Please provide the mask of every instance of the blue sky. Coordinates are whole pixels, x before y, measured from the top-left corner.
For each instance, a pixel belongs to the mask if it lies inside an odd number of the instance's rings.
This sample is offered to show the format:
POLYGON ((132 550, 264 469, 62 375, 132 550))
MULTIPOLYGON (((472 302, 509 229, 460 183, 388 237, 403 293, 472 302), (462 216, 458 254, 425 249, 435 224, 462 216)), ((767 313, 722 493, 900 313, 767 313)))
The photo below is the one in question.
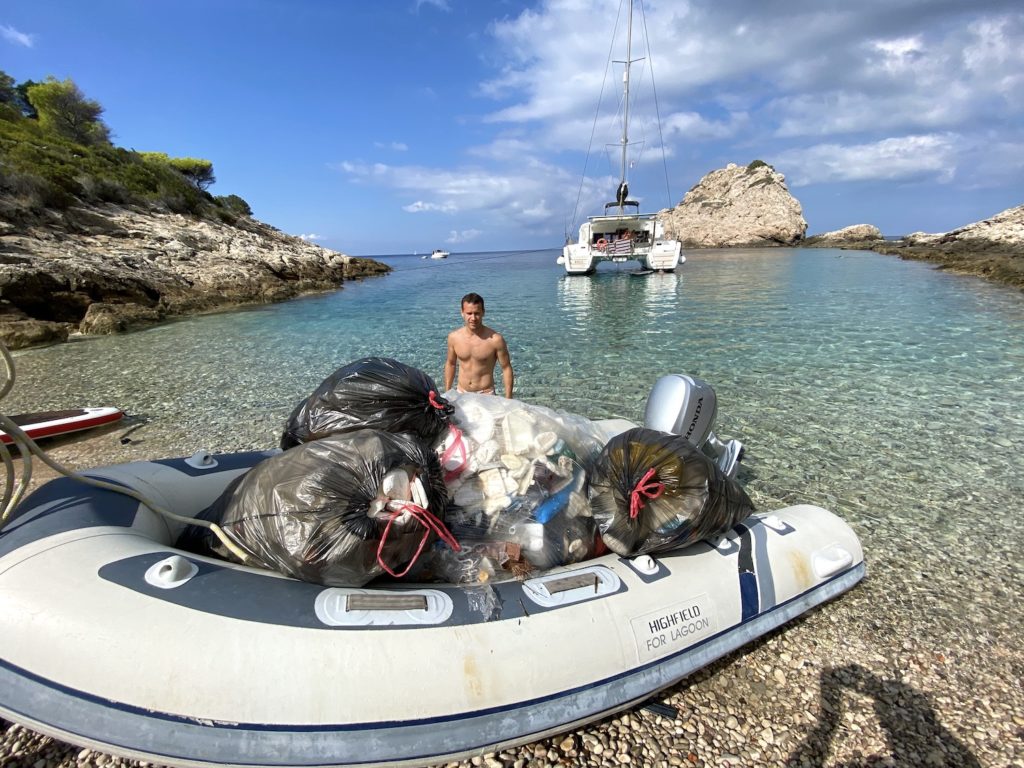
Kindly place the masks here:
MULTIPOLYGON (((136 0, 8 0, 0 6, 0 68, 18 81, 69 77, 103 108, 116 145, 211 160, 217 180, 212 193, 245 197, 258 219, 336 250, 359 255, 423 252, 442 246, 454 252, 558 247, 583 218, 612 196, 618 176, 616 107, 621 95, 621 65, 604 75, 609 58, 625 58, 619 0, 235 0, 155 2, 136 0)), ((889 234, 948 231, 1024 202, 1024 8, 1019 0, 647 0, 635 21, 631 109, 630 189, 648 211, 674 204, 708 171, 761 158, 785 175, 813 234, 857 223, 873 223, 889 234)))

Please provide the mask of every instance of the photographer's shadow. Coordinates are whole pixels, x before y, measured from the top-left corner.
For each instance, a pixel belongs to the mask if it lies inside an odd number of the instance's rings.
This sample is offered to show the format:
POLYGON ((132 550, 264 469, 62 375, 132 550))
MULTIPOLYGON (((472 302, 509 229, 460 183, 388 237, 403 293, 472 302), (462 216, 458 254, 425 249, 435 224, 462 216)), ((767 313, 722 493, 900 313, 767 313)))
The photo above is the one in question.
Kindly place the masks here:
MULTIPOLYGON (((897 680, 879 678, 858 665, 852 664, 823 671, 821 678, 822 715, 818 725, 789 757, 786 766, 824 766, 828 760, 831 742, 840 726, 844 690, 854 691, 871 698, 878 721, 885 733, 889 749, 889 762, 898 766, 926 765, 965 768, 980 768, 980 762, 958 739, 939 722, 927 697, 913 688, 897 680)), ((878 755, 866 756, 854 760, 827 764, 843 768, 878 764, 878 755)))

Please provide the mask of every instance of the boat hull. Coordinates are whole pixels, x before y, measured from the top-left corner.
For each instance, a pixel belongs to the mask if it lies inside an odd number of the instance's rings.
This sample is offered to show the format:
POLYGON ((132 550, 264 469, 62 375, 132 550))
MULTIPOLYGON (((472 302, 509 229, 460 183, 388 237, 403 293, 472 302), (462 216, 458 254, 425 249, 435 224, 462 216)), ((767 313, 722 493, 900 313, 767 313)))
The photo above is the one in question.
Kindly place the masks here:
MULTIPOLYGON (((470 587, 432 584, 358 589, 329 588, 174 550, 178 530, 127 496, 62 478, 45 485, 24 502, 0 535, 0 612, 4 641, 0 655, 0 715, 57 738, 119 755, 174 765, 414 765, 470 757, 560 733, 632 705, 855 585, 865 574, 858 537, 838 518, 819 507, 797 506, 747 519, 721 539, 652 558, 605 556, 530 579, 470 587), (424 608, 363 608, 356 598, 367 595, 385 602, 423 595, 424 608)), ((87 473, 136 489, 180 514, 193 515, 215 499, 228 482, 268 454, 217 455, 212 466, 180 459, 119 465, 87 473)))
POLYGON ((588 275, 596 271, 598 265, 603 262, 616 263, 637 262, 643 270, 670 272, 685 261, 680 241, 665 238, 663 225, 654 215, 638 214, 636 215, 604 216, 590 217, 580 228, 578 241, 566 244, 558 261, 569 275, 588 275), (623 232, 629 232, 629 237, 619 237, 623 232))

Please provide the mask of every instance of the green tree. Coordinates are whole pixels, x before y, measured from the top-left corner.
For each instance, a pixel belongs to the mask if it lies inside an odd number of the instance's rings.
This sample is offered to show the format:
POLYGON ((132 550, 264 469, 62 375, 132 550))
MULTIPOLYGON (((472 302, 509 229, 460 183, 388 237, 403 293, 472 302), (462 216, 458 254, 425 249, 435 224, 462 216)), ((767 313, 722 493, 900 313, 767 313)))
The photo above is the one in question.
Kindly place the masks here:
POLYGON ((171 158, 170 164, 196 186, 200 190, 207 190, 216 180, 213 170, 213 165, 211 161, 195 158, 171 158))
POLYGON ((30 79, 17 85, 16 89, 19 97, 17 103, 21 110, 23 116, 36 120, 38 119, 38 115, 37 111, 31 104, 28 97, 28 88, 40 84, 30 79))
POLYGON ((16 88, 14 79, 0 69, 0 103, 12 105, 16 105, 18 97, 18 93, 16 88))
POLYGON ((140 152, 139 155, 148 161, 155 161, 169 165, 188 179, 196 188, 204 191, 216 181, 211 161, 195 158, 173 158, 162 152, 140 152))
POLYGON ((27 92, 29 103, 37 111, 40 126, 53 131, 83 145, 102 145, 109 144, 109 129, 100 118, 104 109, 98 102, 86 98, 79 88, 70 78, 60 81, 49 75, 45 82, 28 87, 27 92))

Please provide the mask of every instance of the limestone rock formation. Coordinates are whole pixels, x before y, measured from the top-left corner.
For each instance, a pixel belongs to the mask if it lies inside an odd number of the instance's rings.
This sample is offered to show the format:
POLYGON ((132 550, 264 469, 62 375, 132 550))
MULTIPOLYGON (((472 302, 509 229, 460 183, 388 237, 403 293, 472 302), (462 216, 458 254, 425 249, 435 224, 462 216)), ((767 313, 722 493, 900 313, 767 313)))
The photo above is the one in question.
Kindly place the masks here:
POLYGON ((0 210, 0 337, 11 349, 65 340, 69 333, 113 333, 143 327, 176 316, 216 310, 238 305, 278 301, 309 292, 339 288, 345 280, 390 272, 389 266, 372 260, 352 257, 314 245, 250 218, 240 217, 233 225, 170 213, 114 206, 72 208, 62 212, 48 211, 28 221, 0 210))
POLYGON ((968 246, 976 250, 1008 250, 1024 248, 1024 204, 1004 211, 989 218, 944 233, 932 234, 917 232, 908 235, 903 239, 908 246, 948 247, 953 246, 968 246))
POLYGON ((659 214, 665 225, 666 235, 680 240, 685 247, 698 248, 789 246, 800 243, 807 229, 800 204, 791 194, 785 184, 785 177, 763 162, 755 161, 746 166, 729 164, 726 168, 710 172, 687 193, 679 205, 659 214))
POLYGON ((876 252, 898 256, 904 259, 931 262, 946 270, 983 277, 992 281, 1024 289, 1024 205, 1008 209, 989 218, 944 233, 930 234, 915 232, 896 242, 880 241, 869 246, 876 252))
POLYGON ((856 224, 841 229, 823 233, 806 238, 803 244, 805 246, 832 247, 861 244, 866 245, 883 239, 882 233, 876 226, 868 224, 856 224))

